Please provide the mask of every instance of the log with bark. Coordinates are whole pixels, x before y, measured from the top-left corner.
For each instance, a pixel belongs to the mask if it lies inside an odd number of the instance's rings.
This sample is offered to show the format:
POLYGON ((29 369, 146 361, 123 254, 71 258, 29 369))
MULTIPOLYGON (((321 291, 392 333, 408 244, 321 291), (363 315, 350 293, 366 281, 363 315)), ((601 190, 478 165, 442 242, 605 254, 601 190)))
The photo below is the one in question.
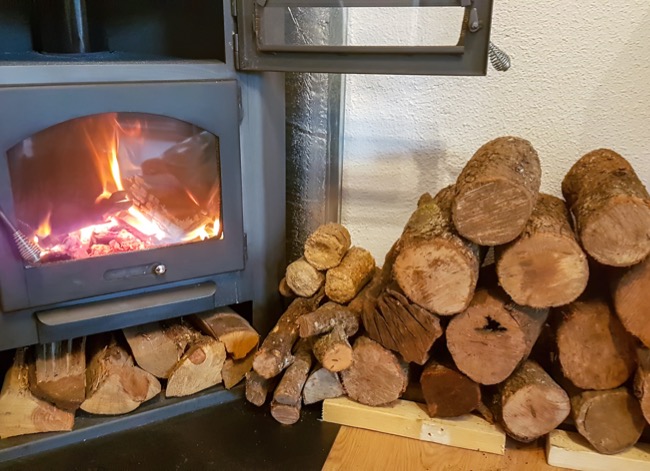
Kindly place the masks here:
POLYGON ((360 403, 372 406, 379 406, 388 404, 398 399, 405 391, 408 381, 406 368, 391 351, 387 350, 378 343, 365 336, 361 336, 355 341, 353 349, 353 361, 350 367, 340 373, 341 378, 344 389, 350 398, 360 403))
POLYGON ((574 303, 554 310, 552 319, 557 345, 557 354, 562 374, 578 388, 600 390, 617 388, 627 381, 634 371, 635 365, 635 352, 631 336, 623 327, 618 319, 613 313, 607 301, 591 291, 574 303))
POLYGON ((328 333, 324 334, 315 340, 313 344, 313 353, 317 360, 328 370, 334 372, 339 372, 348 368, 352 363, 352 357, 353 355, 352 348, 348 340, 348 336, 343 326, 337 325, 328 333))
POLYGON ((319 226, 307 239, 304 248, 304 257, 310 264, 319 270, 326 270, 338 266, 351 245, 351 238, 347 229, 340 224, 334 223, 319 226))
POLYGON ((521 362, 526 359, 535 343, 548 316, 548 310, 525 307, 512 302, 504 291, 496 287, 486 287, 478 289, 467 310, 452 319, 449 324, 446 331, 447 346, 458 368, 474 381, 486 385, 494 385, 507 379, 521 362))
POLYGON ((80 406, 82 410, 90 413, 102 415, 112 415, 123 414, 133 411, 141 404, 151 399, 160 393, 161 389, 160 383, 156 377, 135 365, 133 357, 116 340, 112 335, 101 335, 89 340, 89 361, 86 371, 86 399, 80 406))
POLYGON ((310 298, 297 298, 293 301, 263 342, 255 357, 253 365, 254 370, 261 376, 268 379, 278 375, 292 363, 293 357, 291 353, 293 346, 297 339, 299 329, 297 321, 301 316, 312 312, 316 310, 323 295, 321 291, 310 298))
POLYGON ((423 399, 426 403, 429 417, 456 417, 467 414, 478 408, 481 402, 481 391, 479 385, 460 372, 452 363, 441 363, 432 359, 426 366, 421 375, 420 382, 423 399))
POLYGON ((614 151, 607 149, 600 149, 588 153, 575 163, 562 181, 562 192, 575 218, 577 233, 585 250, 600 263, 617 267, 630 266, 640 262, 650 254, 650 196, 628 161, 614 151))
POLYGON ((375 261, 372 255, 365 249, 358 247, 352 247, 348 251, 339 265, 327 271, 325 285, 325 292, 329 299, 340 304, 344 304, 353 300, 362 289, 371 279, 374 273, 375 265, 375 261))
POLYGON ((395 281, 412 302, 432 312, 442 315, 452 315, 460 312, 468 306, 477 284, 481 257, 478 246, 460 237, 452 222, 451 211, 454 195, 454 186, 442 189, 433 199, 428 193, 420 197, 417 208, 407 223, 396 247, 397 254, 392 268, 395 281))
POLYGON ((537 199, 541 181, 541 168, 537 152, 528 141, 514 137, 501 137, 482 145, 462 170, 456 182, 456 195, 453 205, 453 220, 456 228, 461 235, 479 245, 494 246, 510 242, 521 234, 532 212, 537 199))
POLYGON ((586 288, 589 276, 589 268, 586 256, 578 243, 569 221, 570 215, 563 201, 553 196, 541 193, 532 214, 522 234, 512 243, 495 249, 497 272, 500 284, 513 300, 519 304, 537 308, 554 307, 564 305, 574 301, 586 288))
POLYGON ((261 376, 253 370, 246 373, 245 392, 246 399, 251 403, 259 407, 261 407, 266 401, 268 395, 274 388, 277 382, 278 376, 268 379, 261 376))
POLYGON ((637 359, 638 367, 634 379, 634 395, 638 398, 642 412, 647 422, 650 423, 650 349, 644 348, 637 348, 637 359))
POLYGON ((522 442, 531 442, 555 429, 567 418, 571 411, 571 404, 568 394, 535 362, 530 360, 525 362, 505 381, 499 385, 490 402, 494 415, 510 437, 522 442))
POLYGON ((310 297, 316 294, 320 288, 325 284, 325 275, 306 261, 303 257, 288 265, 285 278, 287 285, 292 292, 301 297, 310 297))
POLYGON ((281 295, 286 298, 294 298, 296 295, 287 284, 286 277, 283 277, 279 284, 278 290, 281 295))
POLYGON ((85 337, 72 340, 60 341, 35 346, 35 360, 29 364, 29 382, 32 393, 37 397, 52 403, 62 410, 75 411, 85 399, 86 377, 86 366, 85 337))
POLYGON ((251 371, 256 351, 251 351, 245 358, 238 360, 231 358, 226 358, 221 372, 223 380, 224 386, 226 389, 230 389, 242 381, 250 370, 251 371))
POLYGON ((616 313, 626 330, 639 339, 646 347, 650 347, 650 317, 647 307, 647 296, 650 291, 650 256, 642 262, 627 269, 616 269, 611 272, 611 291, 613 303, 616 313))
POLYGON ((348 337, 352 336, 359 330, 359 316, 347 307, 333 302, 327 302, 311 313, 301 316, 297 321, 299 328, 299 335, 303 338, 311 337, 329 332, 336 326, 342 327, 348 337))
POLYGON ((210 336, 199 335, 190 345, 187 350, 170 373, 165 393, 166 397, 179 397, 193 394, 213 386, 221 382, 222 378, 221 372, 226 358, 226 351, 223 343, 210 336))
POLYGON ((345 394, 337 373, 332 372, 325 368, 320 367, 314 370, 309 376, 303 388, 303 401, 305 405, 316 403, 331 398, 339 397, 345 394))
POLYGON ((222 307, 211 313, 198 314, 190 317, 190 320, 196 324, 205 334, 210 335, 224 344, 226 351, 236 360, 243 359, 259 345, 259 335, 247 320, 228 307, 222 307))
POLYGON ((0 438, 4 439, 9 437, 34 433, 72 430, 74 423, 74 413, 59 409, 53 405, 34 396, 30 390, 28 376, 28 354, 27 349, 21 348, 16 351, 13 364, 6 373, 0 396, 0 438))
POLYGON ((274 392, 271 407, 271 415, 279 422, 286 425, 290 425, 295 423, 299 420, 302 401, 302 396, 303 388, 309 374, 312 363, 311 345, 308 340, 302 339, 296 345, 294 362, 288 367, 274 392))

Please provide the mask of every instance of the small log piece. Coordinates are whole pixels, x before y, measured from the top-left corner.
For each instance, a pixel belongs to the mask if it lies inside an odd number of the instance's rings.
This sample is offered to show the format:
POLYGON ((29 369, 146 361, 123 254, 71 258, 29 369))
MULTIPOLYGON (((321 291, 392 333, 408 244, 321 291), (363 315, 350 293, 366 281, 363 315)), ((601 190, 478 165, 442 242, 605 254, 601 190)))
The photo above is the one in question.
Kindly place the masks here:
POLYGON ((521 442, 531 442, 555 429, 567 418, 571 411, 571 403, 568 395, 536 362, 526 361, 505 381, 498 386, 498 391, 493 398, 493 413, 508 435, 521 442))
POLYGON ((271 404, 271 415, 279 422, 286 425, 290 425, 295 423, 299 420, 302 401, 302 396, 303 388, 309 374, 311 368, 312 360, 310 345, 309 341, 303 339, 297 343, 295 353, 295 359, 291 366, 287 369, 275 390, 273 396, 273 400, 271 404))
POLYGON ((279 284, 278 290, 281 295, 286 298, 294 298, 296 295, 287 284, 286 277, 283 277, 279 284))
POLYGON ((52 403, 62 410, 73 411, 77 409, 85 399, 86 379, 86 357, 85 346, 86 342, 85 337, 72 340, 54 342, 35 346, 35 360, 29 364, 29 382, 32 393, 37 397, 52 403))
POLYGON ((86 398, 79 408, 89 413, 101 415, 114 415, 123 414, 133 411, 141 404, 151 399, 161 392, 161 384, 155 376, 136 366, 133 358, 122 346, 118 344, 113 336, 99 335, 89 342, 90 361, 86 371, 86 398))
POLYGON ((343 225, 335 223, 329 223, 319 227, 307 238, 304 248, 304 257, 312 266, 319 270, 327 270, 335 267, 339 265, 351 245, 351 238, 349 232, 343 225))
POLYGON ((481 391, 479 385, 467 377, 451 364, 446 365, 432 360, 426 366, 420 377, 422 394, 427 405, 427 410, 430 417, 456 417, 467 414, 479 407, 481 400, 481 391))
POLYGON ((259 345, 259 335, 255 329, 251 326, 247 320, 228 307, 222 307, 211 313, 193 315, 191 319, 205 334, 210 335, 224 344, 227 352, 236 360, 244 358, 259 345))
POLYGON ((303 401, 305 405, 321 402, 326 399, 339 397, 344 395, 344 391, 337 374, 325 368, 316 368, 309 376, 303 388, 303 401))
POLYGON ((611 272, 611 291, 613 303, 616 313, 626 330, 639 339, 645 346, 650 348, 650 316, 647 307, 647 296, 650 291, 650 256, 642 262, 627 269, 616 269, 611 272))
POLYGON ((562 192, 575 218, 577 233, 585 250, 595 259, 602 264, 619 267, 630 266, 640 262, 650 254, 650 196, 628 161, 614 151, 607 149, 599 149, 585 155, 573 165, 562 182, 562 192))
POLYGON ((230 389, 242 381, 246 375, 252 368, 254 358, 256 352, 252 350, 245 358, 238 360, 231 358, 226 358, 221 372, 225 388, 230 389))
POLYGON ((452 319, 446 330, 447 346, 458 368, 474 381, 486 385, 493 385, 506 380, 520 363, 526 359, 540 334, 548 315, 548 310, 531 308, 517 305, 498 287, 487 287, 478 289, 467 310, 452 319))
POLYGON ((72 430, 74 423, 74 413, 62 410, 47 402, 39 399, 32 394, 29 387, 28 372, 27 349, 20 348, 16 351, 13 364, 6 373, 0 396, 0 438, 4 439, 9 437, 42 432, 65 431, 72 430))
POLYGON ((305 338, 323 334, 329 332, 336 326, 341 326, 348 337, 352 336, 359 330, 359 317, 347 307, 333 302, 327 302, 312 313, 306 314, 300 317, 297 321, 299 328, 300 337, 305 338))
POLYGON ((291 354, 292 348, 298 337, 298 326, 297 321, 301 316, 312 312, 316 310, 322 298, 322 292, 320 292, 310 298, 297 298, 293 301, 263 342, 254 359, 253 368, 258 374, 267 379, 271 378, 278 375, 292 363, 293 357, 291 354))
POLYGON ((638 367, 634 379, 634 394, 639 400, 642 412, 647 422, 650 423, 650 349, 644 348, 637 348, 637 357, 638 367))
POLYGON ((552 317, 557 345, 557 354, 562 374, 578 388, 599 390, 614 389, 624 384, 634 372, 636 356, 631 336, 623 327, 612 311, 607 301, 595 294, 590 293, 573 303, 555 310, 552 317))
POLYGON ((360 319, 362 315, 364 309, 364 305, 369 294, 374 287, 377 279, 381 278, 382 269, 377 267, 376 266, 371 277, 371 281, 367 283, 357 295, 346 307, 360 319))
POLYGON ((353 353, 345 329, 341 326, 335 326, 332 331, 319 337, 313 344, 313 353, 317 360, 328 370, 334 372, 339 372, 349 367, 352 363, 352 359, 353 353))
POLYGON ((420 198, 417 208, 408 221, 398 242, 397 253, 393 267, 394 279, 409 299, 423 308, 440 315, 454 315, 466 309, 473 295, 478 279, 481 255, 478 246, 460 237, 452 222, 452 205, 455 191, 453 185, 443 189, 433 198, 427 193, 420 198))
POLYGON ((500 284, 516 303, 537 308, 556 307, 575 301, 586 288, 589 275, 589 268, 586 256, 579 245, 569 222, 570 215, 563 201, 553 196, 541 193, 532 214, 522 234, 512 243, 495 249, 497 272, 500 284))
POLYGON ((251 403, 259 407, 261 407, 266 401, 268 395, 274 388, 277 383, 278 376, 268 379, 266 379, 253 370, 246 373, 245 392, 246 399, 251 403))
POLYGON ((307 262, 303 257, 288 265, 285 278, 288 286, 291 291, 297 295, 303 297, 310 297, 316 294, 325 282, 325 275, 307 262))
POLYGON ((585 391, 571 397, 572 414, 577 430, 598 452, 609 455, 622 452, 637 443, 644 429, 645 421, 638 401, 625 387, 616 389, 600 391, 585 391))
POLYGON ((179 397, 191 395, 220 383, 223 379, 221 374, 226 357, 226 351, 223 343, 210 336, 199 336, 190 346, 170 373, 165 393, 167 397, 179 397))
POLYGON ((156 322, 148 324, 123 329, 123 333, 130 347, 135 360, 139 367, 159 378, 168 378, 171 371, 180 359, 190 343, 195 339, 198 333, 182 322, 164 323, 156 322))
POLYGON ((353 362, 350 367, 340 373, 343 386, 349 397, 360 403, 372 406, 386 405, 398 399, 405 391, 408 381, 406 370, 395 355, 376 342, 367 337, 361 336, 355 342, 353 349, 353 362))
POLYGON ((453 204, 453 219, 455 227, 461 235, 479 245, 490 246, 501 245, 512 241, 521 234, 532 212, 537 199, 541 181, 541 169, 538 154, 528 141, 514 137, 501 137, 482 145, 462 170, 456 182, 456 197, 453 204))
POLYGON ((358 247, 350 248, 341 262, 338 266, 327 271, 326 275, 325 292, 329 299, 340 304, 344 304, 349 302, 354 299, 361 290, 370 280, 374 273, 375 265, 374 259, 368 250, 358 247))

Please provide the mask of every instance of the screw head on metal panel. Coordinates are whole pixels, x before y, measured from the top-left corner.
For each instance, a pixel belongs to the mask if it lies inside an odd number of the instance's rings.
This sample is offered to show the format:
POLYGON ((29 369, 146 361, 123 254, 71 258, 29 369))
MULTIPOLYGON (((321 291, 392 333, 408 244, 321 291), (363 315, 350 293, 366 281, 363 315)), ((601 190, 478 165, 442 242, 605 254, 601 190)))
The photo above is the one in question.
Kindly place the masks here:
POLYGON ((165 274, 167 270, 167 269, 166 265, 162 264, 158 264, 154 267, 153 271, 155 275, 160 276, 165 274))

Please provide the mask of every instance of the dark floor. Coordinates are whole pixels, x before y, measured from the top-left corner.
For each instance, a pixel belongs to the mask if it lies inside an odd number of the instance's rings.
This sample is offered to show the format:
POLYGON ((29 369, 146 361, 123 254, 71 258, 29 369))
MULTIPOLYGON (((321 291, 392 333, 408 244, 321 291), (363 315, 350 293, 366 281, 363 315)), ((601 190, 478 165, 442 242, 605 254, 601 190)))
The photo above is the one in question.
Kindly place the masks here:
POLYGON ((0 465, 0 469, 40 471, 75 470, 192 470, 216 469, 221 470, 320 470, 334 441, 339 426, 319 421, 321 405, 305 408, 299 423, 292 426, 282 426, 271 417, 267 406, 259 409, 242 400, 237 400, 165 421, 67 447, 30 458, 19 459, 0 465))

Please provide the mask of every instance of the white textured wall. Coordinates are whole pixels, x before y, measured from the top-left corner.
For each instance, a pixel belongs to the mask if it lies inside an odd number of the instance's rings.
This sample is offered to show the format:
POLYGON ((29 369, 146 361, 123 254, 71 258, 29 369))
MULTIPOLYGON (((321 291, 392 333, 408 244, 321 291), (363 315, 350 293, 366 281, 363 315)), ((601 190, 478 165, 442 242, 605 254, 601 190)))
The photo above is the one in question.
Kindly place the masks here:
MULTIPOLYGON (((368 248, 380 260, 400 233, 421 192, 434 192, 453 182, 464 164, 481 144, 500 135, 517 135, 530 140, 539 152, 543 168, 543 191, 559 195, 561 180, 573 162, 586 152, 601 147, 610 147, 628 158, 646 185, 650 182, 650 53, 650 4, 641 0, 620 2, 548 0, 541 2, 497 1, 495 6, 492 39, 512 56, 514 66, 507 74, 489 70, 488 77, 460 78, 380 76, 347 76, 347 91, 343 185, 343 222, 351 231, 354 243, 368 248)), ((369 26, 366 20, 374 14, 370 11, 350 15, 351 42, 382 43, 402 26, 411 35, 430 33, 438 27, 413 18, 405 25, 384 23, 385 27, 369 26)))

